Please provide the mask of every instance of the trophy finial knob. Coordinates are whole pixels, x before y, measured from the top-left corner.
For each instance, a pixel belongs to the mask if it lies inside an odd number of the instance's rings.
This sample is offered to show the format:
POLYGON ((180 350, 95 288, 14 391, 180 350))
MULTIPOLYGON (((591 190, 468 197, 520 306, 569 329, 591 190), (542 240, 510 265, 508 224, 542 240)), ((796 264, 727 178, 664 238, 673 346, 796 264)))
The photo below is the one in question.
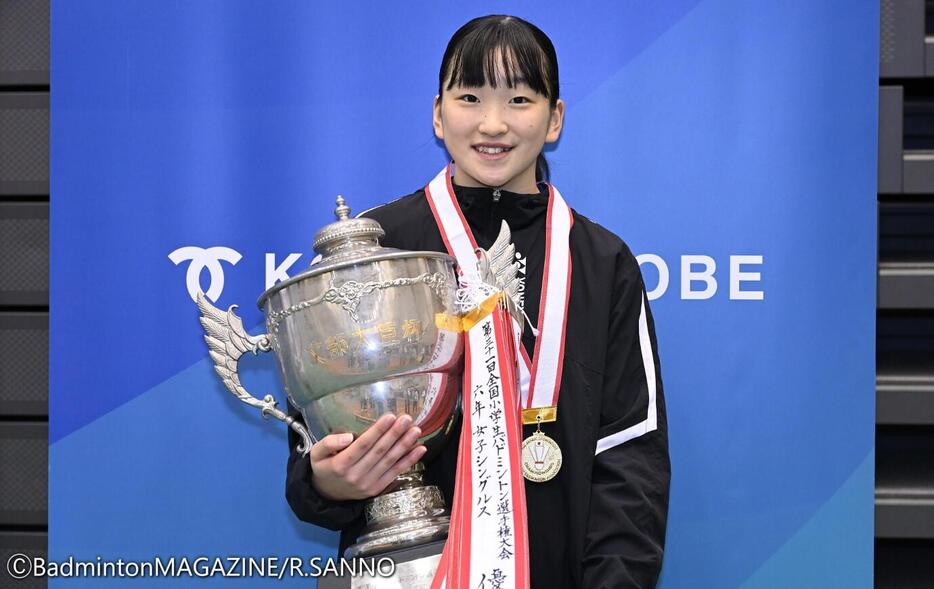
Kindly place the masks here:
POLYGON ((349 219, 351 210, 347 205, 346 207, 346 202, 342 195, 337 195, 336 202, 337 206, 334 212, 336 217, 340 221, 344 221, 349 219))
POLYGON ((369 254, 372 248, 378 248, 378 241, 385 233, 376 220, 367 218, 354 218, 350 216, 351 210, 343 196, 338 194, 335 201, 337 206, 334 210, 334 214, 337 220, 320 229, 315 236, 313 244, 314 250, 323 256, 318 264, 333 262, 346 259, 352 254, 364 256, 369 254), (331 256, 343 256, 339 258, 331 256))

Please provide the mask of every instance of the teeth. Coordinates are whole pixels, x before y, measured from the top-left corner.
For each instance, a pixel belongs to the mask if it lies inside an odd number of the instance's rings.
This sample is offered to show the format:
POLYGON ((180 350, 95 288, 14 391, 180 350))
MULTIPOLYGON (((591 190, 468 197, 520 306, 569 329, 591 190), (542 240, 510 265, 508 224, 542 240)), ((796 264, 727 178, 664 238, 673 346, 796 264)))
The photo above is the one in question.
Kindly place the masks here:
POLYGON ((483 153, 492 154, 498 154, 508 150, 507 148, 499 147, 495 147, 479 146, 475 149, 483 153))

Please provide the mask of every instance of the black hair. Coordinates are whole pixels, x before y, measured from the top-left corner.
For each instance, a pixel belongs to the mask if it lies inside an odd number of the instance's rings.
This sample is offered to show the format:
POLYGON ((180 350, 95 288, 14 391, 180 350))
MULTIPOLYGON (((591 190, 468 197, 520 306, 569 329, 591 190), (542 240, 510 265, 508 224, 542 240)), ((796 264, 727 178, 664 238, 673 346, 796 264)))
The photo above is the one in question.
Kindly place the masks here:
MULTIPOLYGON (((555 108, 559 95, 559 81, 557 57, 553 44, 546 34, 534 25, 518 17, 503 15, 489 15, 471 20, 456 31, 449 42, 442 59, 439 75, 439 95, 455 86, 478 87, 488 84, 495 89, 500 70, 509 89, 522 82, 539 94, 548 98, 551 107, 555 108)), ((544 155, 540 152, 536 164, 536 181, 548 181, 549 169, 544 155)))

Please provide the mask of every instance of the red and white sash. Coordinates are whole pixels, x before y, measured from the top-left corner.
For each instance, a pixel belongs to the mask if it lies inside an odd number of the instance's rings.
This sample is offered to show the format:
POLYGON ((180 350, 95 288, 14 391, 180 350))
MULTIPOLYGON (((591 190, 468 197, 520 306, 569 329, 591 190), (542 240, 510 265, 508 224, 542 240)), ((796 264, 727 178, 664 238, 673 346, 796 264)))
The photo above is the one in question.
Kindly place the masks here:
POLYGON ((458 463, 449 534, 432 586, 449 588, 495 586, 523 589, 529 588, 527 516, 525 502, 525 491, 519 463, 521 436, 515 366, 513 323, 505 309, 500 293, 487 300, 467 321, 462 435, 459 442, 458 463))
MULTIPOLYGON (((546 221, 546 255, 537 329, 539 334, 534 351, 534 359, 530 359, 523 347, 518 347, 523 361, 519 363, 522 402, 522 408, 537 408, 557 405, 562 370, 568 305, 571 279, 571 265, 569 237, 573 221, 571 211, 556 187, 549 185, 549 197, 546 221)), ((457 261, 463 273, 475 273, 477 244, 457 202, 451 179, 451 165, 447 165, 426 187, 426 196, 448 251, 457 261)))
MULTIPOLYGON (((529 587, 528 538, 524 485, 520 462, 522 438, 521 409, 551 409, 552 421, 558 397, 562 371, 571 270, 569 235, 572 222, 571 211, 556 188, 550 185, 546 227, 546 254, 534 360, 530 360, 520 343, 519 332, 502 305, 489 301, 465 321, 467 343, 463 391, 463 422, 449 535, 431 588, 458 589, 482 585, 525 589, 529 587)), ((461 271, 470 282, 477 282, 477 244, 453 193, 450 164, 431 181, 424 191, 448 251, 457 259, 461 271)))

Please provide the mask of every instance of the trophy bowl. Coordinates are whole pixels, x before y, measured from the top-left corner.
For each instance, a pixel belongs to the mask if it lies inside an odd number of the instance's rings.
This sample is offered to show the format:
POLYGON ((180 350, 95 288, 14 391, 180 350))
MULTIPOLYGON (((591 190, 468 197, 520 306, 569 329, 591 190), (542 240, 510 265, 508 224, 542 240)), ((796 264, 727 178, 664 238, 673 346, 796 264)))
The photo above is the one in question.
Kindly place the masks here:
MULTIPOLYGON (((257 301, 265 316, 266 334, 248 336, 232 307, 225 312, 212 306, 202 295, 197 298, 208 345, 217 371, 227 388, 243 401, 283 421, 303 437, 299 450, 307 455, 312 443, 331 433, 362 433, 384 413, 409 414, 422 432, 420 440, 428 450, 423 460, 430 460, 447 441, 458 414, 459 379, 464 342, 456 301, 457 281, 454 258, 444 253, 407 251, 381 247, 377 240, 385 234, 375 219, 349 217, 350 210, 338 196, 337 221, 322 228, 315 236, 314 248, 320 255, 309 269, 266 290, 257 301), (237 370, 239 359, 245 352, 275 352, 288 399, 301 412, 308 430, 279 408, 271 394, 259 401, 241 386, 237 370)), ((369 555, 445 538, 449 516, 439 489, 421 482, 422 463, 399 476, 382 494, 366 503, 367 526, 356 544, 348 549, 348 556, 369 555)))
POLYGON ((376 257, 350 262, 323 271, 315 268, 265 292, 258 303, 265 312, 270 344, 278 359, 284 384, 292 404, 301 411, 315 440, 332 433, 361 433, 384 413, 409 414, 423 433, 422 442, 435 451, 454 410, 459 385, 456 378, 463 350, 463 340, 454 306, 456 279, 451 258, 444 254, 384 250, 376 257))

